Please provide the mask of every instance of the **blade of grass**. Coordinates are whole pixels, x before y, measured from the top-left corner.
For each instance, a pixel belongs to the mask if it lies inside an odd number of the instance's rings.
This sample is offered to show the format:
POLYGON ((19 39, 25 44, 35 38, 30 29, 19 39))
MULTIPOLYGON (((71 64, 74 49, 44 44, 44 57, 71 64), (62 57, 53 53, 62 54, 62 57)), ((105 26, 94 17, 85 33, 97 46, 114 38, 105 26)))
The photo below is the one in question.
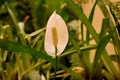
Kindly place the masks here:
POLYGON ((102 70, 102 74, 105 76, 107 76, 105 77, 109 80, 114 80, 114 77, 105 70, 102 70))
MULTIPOLYGON (((89 20, 92 25, 92 21, 94 16, 95 8, 97 4, 98 0, 96 0, 96 2, 94 4, 89 16, 89 20)), ((86 53, 85 57, 87 58, 85 58, 89 64, 88 67, 89 65, 91 69, 91 65, 90 54, 89 50, 88 50, 83 53, 86 53)), ((88 29, 87 28, 86 35, 86 45, 89 45, 90 37, 90 33, 88 29)), ((90 74, 92 72, 90 68, 90 74)))
MULTIPOLYGON (((83 51, 94 49, 96 49, 97 45, 88 45, 84 47, 80 47, 80 50, 83 51)), ((60 55, 59 57, 68 56, 66 55, 72 54, 76 52, 76 49, 72 49, 74 50, 70 50, 60 55)))
POLYGON ((92 35, 93 37, 96 41, 97 42, 99 42, 99 38, 98 37, 96 34, 97 34, 91 23, 89 22, 87 18, 83 12, 80 7, 73 2, 71 1, 73 0, 64 0, 66 1, 68 5, 74 13, 81 21, 82 23, 86 25, 87 28, 92 35))
MULTIPOLYGON (((71 0, 64 0, 66 1, 68 5, 74 13, 85 25, 89 31, 96 42, 97 43, 99 43, 99 37, 96 32, 92 25, 86 17, 78 5, 77 5, 71 0)), ((119 79, 120 79, 119 76, 117 76, 116 75, 118 75, 118 71, 116 69, 112 62, 111 62, 110 58, 107 53, 106 50, 103 50, 102 58, 101 58, 104 64, 109 71, 110 73, 111 71, 111 69, 114 75, 115 76, 118 78, 119 79)))
POLYGON ((26 45, 26 42, 24 38, 18 25, 18 22, 13 12, 10 8, 7 3, 5 5, 8 12, 12 20, 14 25, 16 25, 14 27, 17 32, 18 37, 19 37, 21 42, 22 42, 23 45, 26 45))
POLYGON ((104 36, 108 31, 108 27, 107 27, 109 24, 109 20, 110 19, 106 18, 104 19, 103 19, 101 32, 100 33, 100 38, 103 38, 104 36))
POLYGON ((109 22, 110 22, 110 26, 108 26, 108 27, 110 31, 108 32, 112 33, 114 31, 114 33, 112 35, 112 39, 115 47, 119 56, 120 59, 120 41, 119 36, 118 36, 116 31, 113 30, 115 30, 115 27, 111 17, 108 10, 107 9, 104 3, 100 0, 98 3, 98 5, 103 13, 105 17, 110 19, 109 22))
MULTIPOLYGON (((100 59, 104 49, 105 49, 105 48, 111 37, 111 34, 108 34, 108 35, 102 38, 99 43, 97 49, 94 60, 93 65, 95 70, 95 67, 98 63, 99 59, 100 59)), ((97 68, 96 67, 96 69, 97 69, 97 68)))
POLYGON ((77 42, 76 42, 74 34, 71 32, 70 33, 70 41, 73 45, 74 46, 77 53, 79 54, 80 60, 82 64, 82 66, 83 66, 89 71, 91 70, 90 66, 91 68, 89 61, 88 63, 88 58, 87 60, 85 55, 87 54, 81 53, 81 51, 77 42))
MULTIPOLYGON (((94 4, 89 16, 89 20, 91 24, 92 22, 95 10, 95 8, 97 4, 98 0, 96 0, 96 2, 94 4)), ((89 44, 90 34, 87 28, 86 38, 87 44, 89 44)))
POLYGON ((95 8, 98 2, 98 0, 96 0, 96 2, 94 4, 89 17, 89 21, 92 22, 95 10, 95 8))
MULTIPOLYGON (((102 29, 100 34, 100 38, 102 38, 99 43, 97 47, 97 49, 93 63, 92 71, 91 76, 92 77, 96 74, 98 73, 94 71, 98 71, 96 70, 99 68, 98 64, 99 66, 99 61, 101 57, 102 53, 105 48, 105 47, 109 41, 111 37, 111 34, 109 34, 105 36, 106 32, 107 32, 106 29, 107 24, 105 23, 108 23, 109 25, 109 23, 108 19, 104 19, 103 22, 103 24, 102 29)), ((109 69, 109 71, 110 71, 110 70, 109 69)))
MULTIPOLYGON (((114 31, 114 33, 112 35, 113 44, 117 53, 115 54, 118 54, 118 60, 119 62, 120 58, 120 40, 119 36, 118 36, 116 31, 113 30, 115 30, 115 26, 110 15, 108 10, 107 9, 105 5, 101 0, 100 2, 99 0, 98 5, 106 18, 109 18, 110 26, 108 26, 110 34, 111 33, 114 31)), ((120 73, 120 63, 118 62, 119 70, 120 73)))
MULTIPOLYGON (((26 53, 27 53, 31 54, 34 58, 37 56, 40 58, 44 59, 50 62, 54 65, 56 64, 54 59, 53 59, 49 56, 45 54, 44 54, 41 52, 35 50, 26 46, 24 46, 20 44, 10 41, 4 40, 5 39, 0 39, 0 48, 8 51, 17 52, 23 52, 22 56, 23 55, 26 53)), ((58 66, 70 73, 71 75, 77 78, 77 79, 84 80, 84 78, 82 76, 75 73, 60 63, 58 61, 58 66)))
MULTIPOLYGON (((17 35, 23 45, 26 45, 26 40, 25 40, 23 35, 18 25, 18 22, 13 12, 10 8, 8 4, 6 3, 5 2, 5 6, 12 20, 16 31, 17 31, 17 35)), ((26 69, 30 66, 30 63, 28 57, 30 55, 26 54, 24 55, 22 55, 22 57, 25 70, 26 69)))

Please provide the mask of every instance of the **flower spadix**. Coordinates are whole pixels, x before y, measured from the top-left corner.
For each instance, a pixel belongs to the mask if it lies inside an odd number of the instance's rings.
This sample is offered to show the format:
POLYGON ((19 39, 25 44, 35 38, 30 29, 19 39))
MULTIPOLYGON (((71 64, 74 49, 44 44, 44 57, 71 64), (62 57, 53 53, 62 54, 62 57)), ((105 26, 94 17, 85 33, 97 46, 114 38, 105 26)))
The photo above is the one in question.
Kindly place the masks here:
POLYGON ((67 44, 68 40, 68 32, 67 27, 64 21, 60 15, 59 15, 55 12, 53 12, 53 13, 50 17, 47 23, 46 32, 45 36, 45 40, 44 44, 45 50, 47 53, 48 54, 52 56, 55 56, 55 48, 57 48, 57 55, 60 55, 64 50, 67 44))

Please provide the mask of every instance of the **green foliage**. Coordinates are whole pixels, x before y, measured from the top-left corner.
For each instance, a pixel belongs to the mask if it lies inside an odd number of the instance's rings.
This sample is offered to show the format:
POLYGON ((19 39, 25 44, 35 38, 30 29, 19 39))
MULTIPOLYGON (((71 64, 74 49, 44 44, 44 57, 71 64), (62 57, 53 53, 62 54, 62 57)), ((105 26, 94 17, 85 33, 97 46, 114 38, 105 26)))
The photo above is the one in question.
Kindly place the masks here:
MULTIPOLYGON (((106 2, 102 0, 96 0, 94 5, 90 13, 89 18, 87 18, 83 12, 81 5, 82 3, 84 6, 84 0, 78 1, 80 0, 35 0, 37 1, 31 0, 1 0, 0 3, 0 79, 3 80, 22 80, 33 79, 29 76, 33 76, 38 75, 37 78, 41 78, 43 74, 47 80, 49 80, 53 79, 54 75, 54 71, 55 59, 47 55, 45 51, 43 46, 44 46, 45 27, 48 19, 52 12, 56 11, 65 20, 66 24, 68 24, 69 34, 69 42, 66 49, 65 50, 59 57, 58 55, 58 68, 56 74, 56 78, 62 80, 101 80, 105 79, 110 80, 120 80, 120 71, 119 73, 120 67, 120 38, 118 34, 117 29, 119 32, 118 24, 114 24, 116 21, 119 22, 119 2, 114 3, 107 1, 106 2), (102 14, 103 12, 104 17, 101 28, 101 31, 98 35, 92 23, 96 6, 97 4, 101 10, 102 14), (114 55, 108 55, 110 54, 106 51, 106 47, 108 43, 112 43, 114 47, 115 52, 114 55), (95 50, 95 55, 93 61, 91 61, 90 55, 94 53, 91 53, 92 50, 95 50), (87 28, 86 33, 86 35, 83 34, 84 30, 83 31, 84 26, 83 25, 87 28), (19 24, 21 21, 24 25, 23 29, 19 24), (96 42, 94 44, 90 44, 91 40, 93 40, 96 42), (108 10, 106 7, 107 6, 110 8, 110 13, 108 10), (73 27, 69 26, 69 23, 71 22, 73 27), (72 22, 73 21, 77 22, 76 23, 72 23, 72 22), (113 18, 110 18, 112 14, 113 18), (83 36, 80 39, 79 36, 83 36), (117 67, 113 64, 117 64, 117 67), (33 74, 34 71, 37 74, 33 74), (83 38, 86 37, 86 39, 83 38), (111 12, 114 11, 116 12, 111 12), (78 29, 80 28, 81 30, 78 29)), ((85 0, 85 3, 89 1, 85 0)))

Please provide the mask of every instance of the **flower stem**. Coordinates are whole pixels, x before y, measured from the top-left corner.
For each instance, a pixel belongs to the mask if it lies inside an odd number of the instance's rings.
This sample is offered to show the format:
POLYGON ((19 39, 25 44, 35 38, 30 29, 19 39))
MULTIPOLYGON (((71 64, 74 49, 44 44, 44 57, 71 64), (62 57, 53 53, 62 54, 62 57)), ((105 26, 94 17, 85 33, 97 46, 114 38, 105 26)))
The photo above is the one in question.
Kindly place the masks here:
POLYGON ((54 76, 54 80, 56 80, 56 76, 57 68, 57 57, 58 59, 57 54, 57 47, 55 47, 55 71, 53 72, 55 72, 54 76))

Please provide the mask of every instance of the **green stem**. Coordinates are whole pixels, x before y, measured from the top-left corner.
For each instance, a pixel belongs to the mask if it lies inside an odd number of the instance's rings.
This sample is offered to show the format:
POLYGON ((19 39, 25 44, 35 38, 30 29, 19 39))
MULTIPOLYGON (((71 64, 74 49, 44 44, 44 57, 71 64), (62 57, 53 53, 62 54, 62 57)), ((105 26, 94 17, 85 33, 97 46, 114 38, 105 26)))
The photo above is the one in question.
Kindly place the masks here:
POLYGON ((54 80, 56 80, 56 76, 57 68, 57 57, 58 59, 57 54, 57 47, 55 47, 55 71, 54 80))

